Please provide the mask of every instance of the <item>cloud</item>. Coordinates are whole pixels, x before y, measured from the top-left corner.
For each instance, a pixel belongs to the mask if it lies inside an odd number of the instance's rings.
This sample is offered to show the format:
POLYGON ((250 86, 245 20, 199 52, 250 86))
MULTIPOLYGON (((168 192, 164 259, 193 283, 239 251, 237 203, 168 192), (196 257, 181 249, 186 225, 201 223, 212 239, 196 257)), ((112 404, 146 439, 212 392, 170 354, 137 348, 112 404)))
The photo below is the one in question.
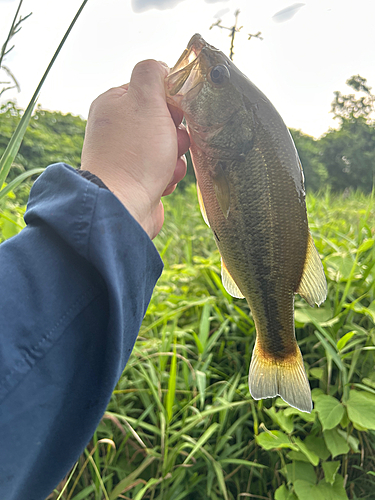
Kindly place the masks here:
MULTIPOLYGON (((139 13, 154 8, 161 10, 170 9, 174 8, 176 5, 185 0, 132 0, 132 7, 134 12, 139 13)), ((218 2, 227 1, 228 0, 204 0, 208 3, 214 3, 218 2)))
POLYGON ((279 23, 287 21, 291 19, 300 9, 302 7, 306 4, 303 3, 296 3, 292 5, 277 12, 272 18, 274 22, 279 23))
POLYGON ((174 8, 177 4, 185 0, 132 0, 132 7, 135 13, 139 13, 154 8, 161 10, 174 8))

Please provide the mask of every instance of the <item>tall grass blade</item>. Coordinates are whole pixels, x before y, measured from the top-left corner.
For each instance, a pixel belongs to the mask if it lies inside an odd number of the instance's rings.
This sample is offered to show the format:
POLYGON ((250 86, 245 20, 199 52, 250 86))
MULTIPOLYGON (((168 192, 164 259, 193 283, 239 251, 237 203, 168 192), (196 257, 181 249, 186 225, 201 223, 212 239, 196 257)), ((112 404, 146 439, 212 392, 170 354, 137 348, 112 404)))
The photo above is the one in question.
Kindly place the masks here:
POLYGON ((60 43, 33 95, 5 151, 4 152, 0 161, 0 186, 2 186, 7 176, 17 154, 25 133, 33 110, 37 101, 41 89, 52 67, 64 44, 88 0, 84 0, 71 23, 60 43))

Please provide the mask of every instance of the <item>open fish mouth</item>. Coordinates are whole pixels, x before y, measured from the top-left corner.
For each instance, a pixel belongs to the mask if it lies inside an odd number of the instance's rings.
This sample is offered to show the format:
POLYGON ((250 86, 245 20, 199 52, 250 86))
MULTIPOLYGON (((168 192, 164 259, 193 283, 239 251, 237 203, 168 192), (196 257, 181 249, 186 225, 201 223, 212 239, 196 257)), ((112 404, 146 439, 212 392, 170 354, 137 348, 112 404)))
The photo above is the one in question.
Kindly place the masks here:
POLYGON ((167 77, 165 82, 168 101, 175 104, 188 92, 194 88, 194 82, 199 74, 199 57, 204 47, 209 46, 199 34, 195 34, 189 42, 187 47, 167 77), (180 93, 183 95, 178 95, 180 93))

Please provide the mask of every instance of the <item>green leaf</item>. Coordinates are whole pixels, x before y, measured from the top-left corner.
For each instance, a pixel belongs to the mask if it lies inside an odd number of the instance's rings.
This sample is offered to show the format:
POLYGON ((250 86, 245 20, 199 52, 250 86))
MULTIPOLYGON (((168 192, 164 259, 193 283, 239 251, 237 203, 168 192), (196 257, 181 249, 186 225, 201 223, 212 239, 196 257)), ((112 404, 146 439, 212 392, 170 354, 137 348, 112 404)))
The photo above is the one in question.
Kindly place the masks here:
POLYGON ((307 481, 313 484, 316 484, 317 480, 314 468, 311 464, 299 461, 294 461, 290 464, 286 464, 287 479, 293 483, 297 480, 302 479, 307 481))
POLYGON ((371 248, 374 244, 374 239, 371 239, 371 238, 362 242, 357 251, 357 254, 359 254, 366 251, 371 248))
POLYGON ((316 368, 312 368, 309 370, 309 374, 313 377, 317 379, 322 380, 324 375, 324 369, 319 367, 314 367, 316 368))
POLYGON ((287 435, 280 431, 275 430, 273 431, 263 432, 255 437, 257 444, 266 450, 269 450, 277 448, 289 448, 298 451, 298 447, 290 441, 287 435))
POLYGON ((285 411, 282 410, 276 411, 274 407, 269 408, 271 409, 265 409, 266 412, 279 427, 290 435, 293 432, 294 428, 293 422, 291 418, 286 415, 285 416, 285 411))
POLYGON ((81 5, 59 45, 50 62, 31 99, 19 123, 0 160, 0 187, 2 187, 16 156, 22 141, 30 119, 41 89, 47 77, 65 42, 88 0, 84 0, 81 5))
POLYGON ((310 449, 300 438, 295 438, 294 440, 295 444, 299 446, 300 451, 305 455, 314 466, 317 466, 319 462, 319 458, 315 453, 315 452, 310 449))
POLYGON ((349 394, 349 398, 347 402, 347 410, 349 419, 354 423, 357 424, 363 428, 375 430, 375 395, 369 393, 364 391, 350 390, 349 394))
POLYGON ((194 455, 207 441, 217 429, 220 425, 217 423, 213 423, 204 433, 199 439, 196 443, 191 451, 184 461, 184 463, 188 463, 189 461, 194 455))
POLYGON ((315 408, 318 413, 320 420, 322 424, 323 430, 331 429, 337 426, 340 422, 344 414, 344 408, 339 401, 331 396, 327 395, 322 396, 316 401, 315 408))
POLYGON ((219 464, 224 464, 242 465, 250 468, 254 467, 259 468, 267 468, 267 466, 256 462, 248 461, 243 459, 227 458, 229 459, 225 459, 219 460, 219 464))
POLYGON ((223 471, 219 463, 215 461, 212 462, 218 481, 219 485, 224 497, 224 500, 229 500, 224 478, 223 473, 223 471))
POLYGON ((298 415, 301 418, 307 422, 314 422, 316 414, 315 410, 311 410, 313 411, 311 413, 303 412, 297 409, 292 407, 285 408, 284 413, 284 415, 287 417, 294 415, 298 415))
POLYGON ((293 492, 288 490, 285 484, 282 484, 275 492, 274 499, 277 500, 297 500, 297 498, 293 492))
POLYGON ((166 397, 166 406, 168 421, 172 420, 173 414, 173 406, 175 399, 176 388, 177 366, 176 345, 176 341, 173 353, 170 370, 168 384, 168 391, 166 397))
POLYGON ((330 451, 333 458, 339 455, 348 453, 349 449, 349 446, 344 438, 338 433, 336 429, 330 429, 332 430, 327 430, 323 432, 324 439, 328 449, 330 451))
POLYGON ((352 435, 351 435, 344 431, 340 429, 337 429, 338 433, 345 439, 354 453, 358 453, 359 451, 359 440, 352 435))
POLYGON ((206 375, 204 372, 197 370, 196 373, 196 377, 200 398, 201 408, 205 407, 204 406, 205 397, 206 385, 206 375))
POLYGON ((294 488, 299 500, 348 500, 343 484, 344 480, 340 475, 337 475, 335 481, 332 485, 322 480, 318 485, 314 485, 306 481, 302 480, 297 480, 294 484, 294 488))
POLYGON ((202 347, 203 345, 203 351, 205 348, 207 343, 210 327, 210 317, 211 305, 207 302, 203 307, 200 321, 199 332, 199 337, 202 347))
POLYGON ((0 200, 4 197, 10 192, 17 188, 23 181, 32 176, 40 174, 46 169, 42 168, 38 168, 36 169, 29 170, 25 172, 24 172, 15 178, 0 191, 0 200))
POLYGON ((138 468, 136 469, 125 478, 119 482, 111 492, 110 497, 109 495, 109 500, 116 500, 121 493, 134 481, 139 478, 144 470, 152 463, 155 458, 151 456, 147 456, 138 468))
POLYGON ((289 460, 302 461, 307 463, 311 463, 309 459, 305 454, 300 451, 295 451, 291 450, 287 455, 287 457, 289 460))
POLYGON ((341 337, 337 343, 337 349, 340 350, 344 348, 347 343, 356 333, 355 331, 353 331, 346 333, 342 338, 341 337))
POLYGON ((333 461, 331 462, 324 462, 323 461, 322 466, 325 476, 325 480, 332 485, 334 484, 336 476, 341 464, 340 461, 333 461))
POLYGON ((304 441, 305 445, 311 450, 322 460, 327 460, 327 459, 330 455, 330 453, 328 449, 322 436, 315 436, 311 434, 309 434, 304 441))

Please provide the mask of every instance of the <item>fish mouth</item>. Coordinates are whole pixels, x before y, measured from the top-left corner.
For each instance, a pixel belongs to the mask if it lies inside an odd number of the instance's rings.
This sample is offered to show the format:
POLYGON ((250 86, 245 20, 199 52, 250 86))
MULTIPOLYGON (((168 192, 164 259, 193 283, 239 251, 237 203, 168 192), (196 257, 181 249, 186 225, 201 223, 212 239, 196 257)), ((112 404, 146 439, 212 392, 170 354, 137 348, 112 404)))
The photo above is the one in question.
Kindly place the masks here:
POLYGON ((167 101, 175 105, 179 105, 184 96, 198 86, 202 86, 197 82, 201 73, 199 69, 199 65, 200 55, 203 49, 209 45, 207 44, 200 34, 195 34, 191 39, 183 53, 165 80, 165 85, 167 97, 167 101))

